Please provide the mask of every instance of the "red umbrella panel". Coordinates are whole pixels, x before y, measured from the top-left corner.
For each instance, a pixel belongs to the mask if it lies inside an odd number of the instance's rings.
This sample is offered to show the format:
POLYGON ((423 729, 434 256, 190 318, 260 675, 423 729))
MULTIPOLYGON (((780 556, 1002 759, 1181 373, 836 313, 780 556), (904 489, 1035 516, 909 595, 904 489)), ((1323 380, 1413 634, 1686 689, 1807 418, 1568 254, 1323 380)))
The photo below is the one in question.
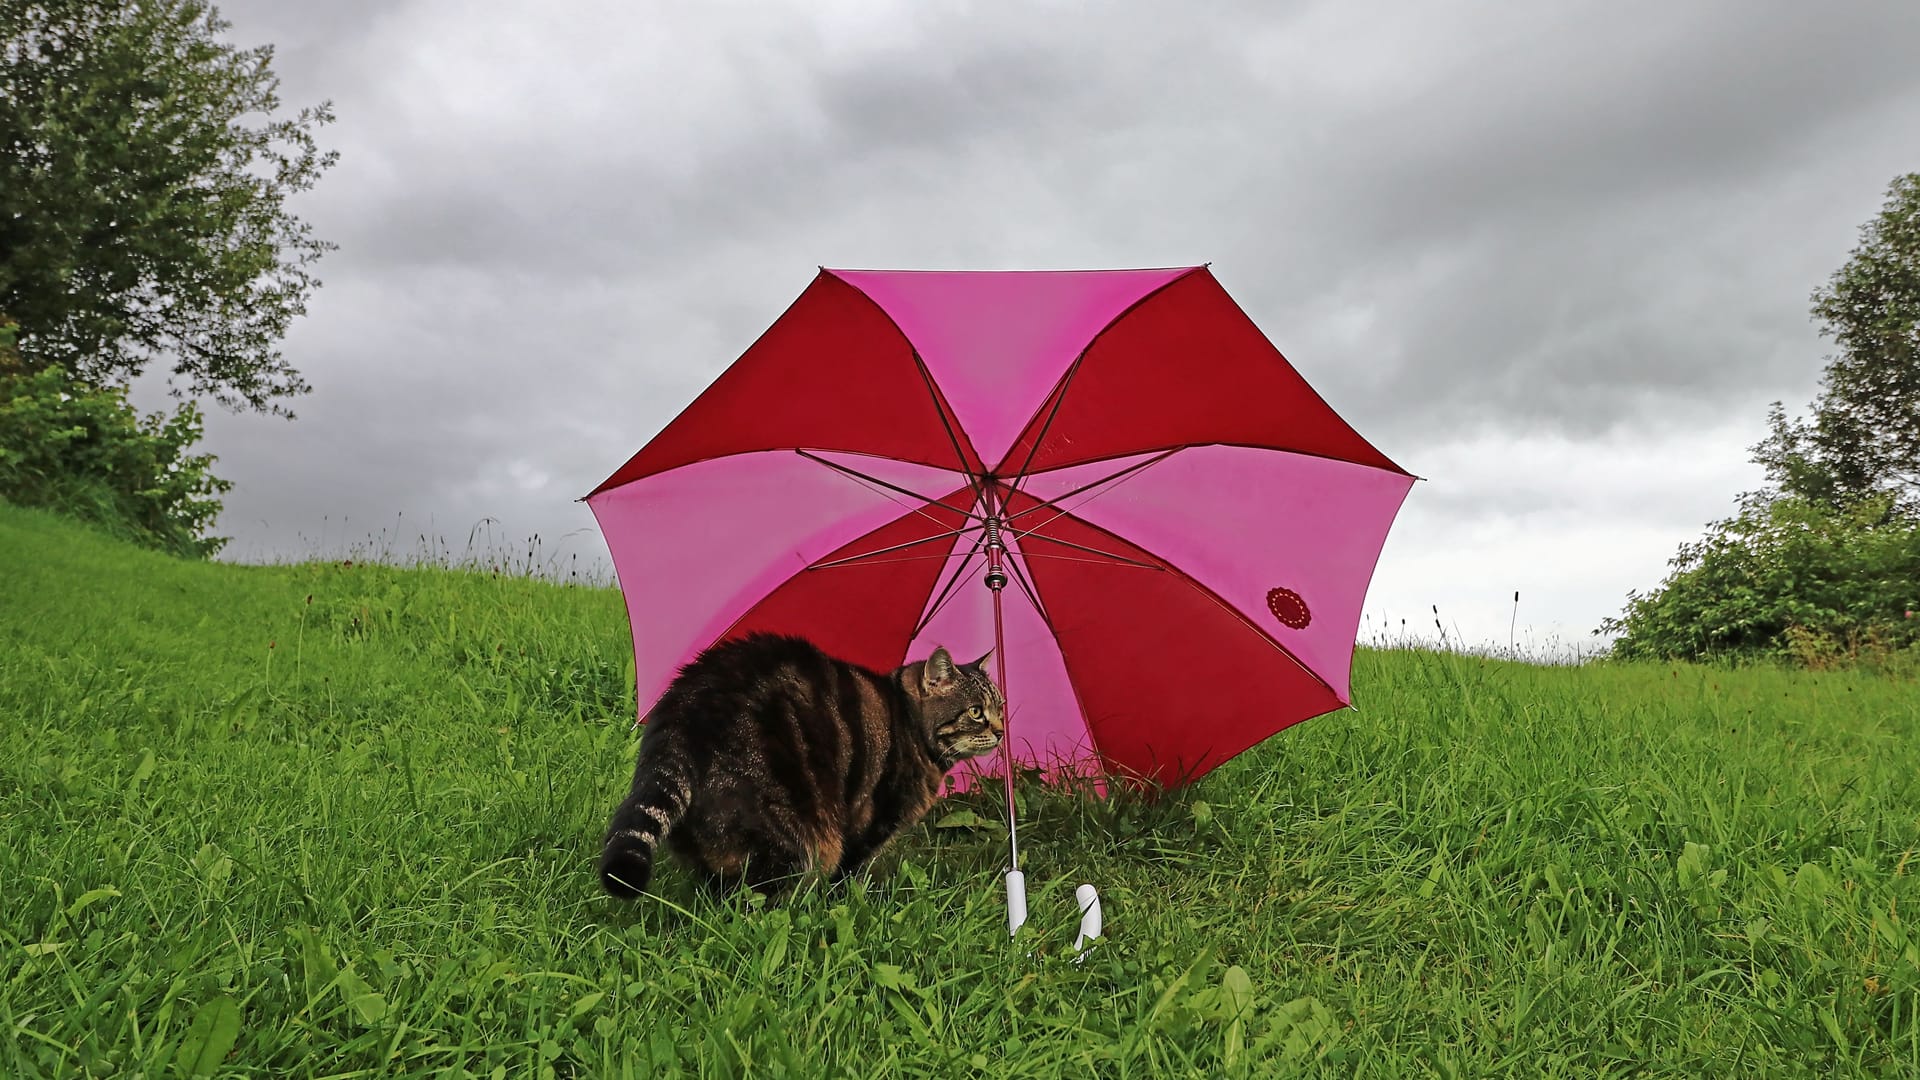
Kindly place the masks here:
POLYGON ((822 271, 790 308, 692 404, 587 497, 612 554, 633 627, 638 695, 643 713, 682 665, 713 643, 759 630, 803 635, 835 655, 884 671, 945 646, 958 655, 993 654, 1011 715, 1002 755, 956 767, 959 785, 1012 767, 1177 786, 1286 727, 1348 704, 1351 656, 1366 591, 1389 528, 1414 479, 1362 438, 1322 400, 1203 267, 1145 270, 1030 272, 822 271))

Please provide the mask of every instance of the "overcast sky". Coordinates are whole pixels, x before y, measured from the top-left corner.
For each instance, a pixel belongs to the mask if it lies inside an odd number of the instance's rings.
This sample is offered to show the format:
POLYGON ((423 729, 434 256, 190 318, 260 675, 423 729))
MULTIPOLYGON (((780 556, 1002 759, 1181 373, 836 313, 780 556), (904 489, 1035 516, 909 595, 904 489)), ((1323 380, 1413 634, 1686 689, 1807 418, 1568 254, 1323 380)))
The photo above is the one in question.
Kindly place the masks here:
POLYGON ((342 158, 296 209, 339 248, 284 351, 315 387, 293 421, 213 411, 206 442, 235 486, 220 524, 236 560, 326 555, 385 533, 411 550, 426 531, 461 549, 477 523, 502 546, 539 534, 544 554, 605 565, 605 550, 581 497, 648 440, 828 266, 975 269, 1158 266, 1204 263, 1322 395, 1381 450, 1420 477, 1394 527, 1368 597, 1373 623, 1429 630, 1432 605, 1470 641, 1505 643, 1515 589, 1523 644, 1593 647, 1590 631, 1761 477, 1746 459, 1773 399, 1800 411, 1814 392, 1826 349, 1807 313, 1809 292, 1842 263, 1895 175, 1920 168, 1920 3, 1210 4, 503 3, 468 0, 222 3, 239 43, 273 43, 288 105, 331 99, 339 118, 320 135, 342 158))

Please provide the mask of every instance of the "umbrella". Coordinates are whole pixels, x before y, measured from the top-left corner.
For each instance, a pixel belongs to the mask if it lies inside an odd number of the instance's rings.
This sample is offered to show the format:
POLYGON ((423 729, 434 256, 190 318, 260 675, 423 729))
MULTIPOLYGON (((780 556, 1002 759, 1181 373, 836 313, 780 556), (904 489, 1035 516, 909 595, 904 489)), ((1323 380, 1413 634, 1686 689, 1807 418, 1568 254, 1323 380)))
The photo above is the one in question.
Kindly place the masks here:
POLYGON ((1351 657, 1365 593, 1391 523, 1414 480, 1358 434, 1323 401, 1203 267, 1095 271, 936 272, 822 269, 790 307, 695 400, 585 498, 608 544, 633 628, 636 691, 643 714, 685 662, 718 641, 758 631, 803 634, 831 654, 884 671, 945 645, 958 656, 992 651, 1010 717, 999 754, 955 767, 954 790, 996 775, 1011 789, 1015 771, 1168 787, 1188 782, 1289 725, 1348 705, 1351 657))

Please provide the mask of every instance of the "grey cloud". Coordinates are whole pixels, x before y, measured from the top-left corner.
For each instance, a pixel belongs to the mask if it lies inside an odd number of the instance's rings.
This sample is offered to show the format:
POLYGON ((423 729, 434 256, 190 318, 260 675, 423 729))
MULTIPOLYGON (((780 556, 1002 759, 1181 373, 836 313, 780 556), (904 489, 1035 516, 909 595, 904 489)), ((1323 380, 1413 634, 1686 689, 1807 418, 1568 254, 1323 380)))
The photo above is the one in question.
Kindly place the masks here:
POLYGON ((1775 7, 1740 4, 1679 8, 1669 21, 1644 24, 1618 13, 1543 26, 1508 50, 1421 88, 1416 96, 1375 106, 1351 119, 1371 149, 1351 177, 1361 188, 1326 193, 1372 209, 1366 219, 1386 238, 1467 231, 1489 218, 1555 222, 1597 204, 1603 208, 1651 197, 1667 200, 1698 188, 1742 187, 1756 170, 1794 156, 1810 130, 1888 97, 1913 98, 1917 85, 1910 44, 1920 37, 1920 9, 1775 7))
MULTIPOLYGON (((574 500, 643 443, 779 315, 820 265, 933 267, 1166 265, 1210 260, 1228 290, 1345 416, 1409 469, 1482 438, 1645 436, 1759 418, 1763 401, 1810 391, 1822 348, 1806 318, 1805 294, 1839 262, 1892 174, 1916 167, 1908 134, 1920 109, 1919 6, 1707 4, 1627 11, 1616 5, 1213 5, 1178 13, 1164 5, 1026 5, 1018 17, 967 5, 912 4, 864 14, 805 5, 576 7, 563 19, 521 7, 429 1, 341 5, 224 4, 240 41, 274 40, 289 105, 333 97, 341 120, 323 135, 343 160, 300 204, 319 232, 343 245, 319 267, 326 284, 286 349, 317 389, 293 423, 214 415, 209 440, 236 481, 227 527, 255 549, 292 548, 284 522, 432 517, 459 530, 490 514, 508 531, 556 536, 591 524, 574 500)), ((1581 495, 1533 494, 1557 514, 1574 515, 1581 495)), ((1432 504, 1465 521, 1477 497, 1432 504)))

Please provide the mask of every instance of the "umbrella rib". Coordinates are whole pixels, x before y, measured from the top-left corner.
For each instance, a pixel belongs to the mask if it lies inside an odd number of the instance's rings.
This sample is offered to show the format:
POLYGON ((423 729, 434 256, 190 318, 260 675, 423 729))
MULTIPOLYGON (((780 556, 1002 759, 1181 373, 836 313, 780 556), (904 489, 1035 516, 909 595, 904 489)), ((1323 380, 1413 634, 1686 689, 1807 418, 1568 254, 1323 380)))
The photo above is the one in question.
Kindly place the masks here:
MULTIPOLYGON (((1123 555, 1045 535, 1029 530, 1015 534, 1024 543, 1028 538, 1044 541, 1102 557, 1109 562, 1157 571, 1164 570, 1162 566, 1132 559, 1123 555)), ((1060 556, 1037 555, 1031 552, 1027 552, 1028 557, 1048 557, 1057 558, 1060 556)))
POLYGON ((981 493, 980 479, 967 463, 967 458, 952 424, 948 419, 946 403, 916 347, 912 348, 911 353, 918 371, 928 389, 936 410, 958 460, 961 472, 967 476, 977 501, 981 493))
MULTIPOLYGON (((1042 553, 1029 553, 1029 558, 1045 559, 1058 562, 1069 562, 1103 566, 1116 565, 1116 559, 1109 558, 1100 559, 1042 553)), ((1164 568, 1141 562, 1121 560, 1117 564, 1151 570, 1162 571, 1164 568)))
POLYGON ((1236 440, 1196 438, 1168 445, 1144 446, 1130 448, 1048 466, 1041 473, 1054 472, 1142 455, 1215 447, 1249 449, 1326 461, 1405 476, 1418 480, 1424 479, 1389 463, 1385 466, 1330 453, 1305 448, 1236 440))
MULTIPOLYGON (((806 450, 796 450, 799 455, 840 473, 883 489, 912 497, 927 505, 945 505, 942 501, 880 479, 825 458, 806 450)), ((943 522, 929 514, 923 507, 905 507, 916 513, 945 527, 943 522)), ((976 520, 984 520, 972 511, 949 507, 964 516, 976 520)), ((968 474, 970 488, 972 474, 968 474)), ((893 499, 898 505, 907 506, 893 499)))
POLYGON ((977 539, 973 548, 955 570, 942 592, 942 596, 921 618, 910 635, 910 640, 917 637, 952 599, 960 595, 954 586, 970 565, 977 554, 984 539, 984 532, 982 538, 977 539))
MULTIPOLYGON (((1171 574, 1212 601, 1230 616, 1291 662, 1308 677, 1323 687, 1338 700, 1340 696, 1328 681, 1291 650, 1284 646, 1271 634, 1254 623, 1246 614, 1229 603, 1219 594, 1190 575, 1169 565, 1151 567, 1171 574)), ((1099 534, 1124 543, 1123 539, 1107 529, 1081 518, 1072 519, 1099 534)), ((1050 537, 1039 537, 1057 543, 1067 543, 1050 537)), ((1041 556, 1065 560, 1071 557, 1057 556, 1041 556)))
MULTIPOLYGON (((1105 484, 1127 478, 1179 452, 1176 448, 1164 451, 1149 459, 1141 461, 1102 478, 1097 479, 1072 490, 1045 500, 1036 500, 1036 505, 1016 513, 1007 520, 1012 521, 1042 509, 1053 509, 1057 513, 1032 528, 1037 529, 1069 513, 1070 509, 1059 505, 1063 501, 1105 484)), ((1029 498, 1035 498, 1031 493, 1023 493, 1029 498)))
POLYGON ((1123 320, 1177 282, 1184 281, 1196 267, 1159 284, 1134 300, 1106 323, 1080 351, 1060 383, 1047 417, 1030 447, 1026 458, 1009 487, 1015 491, 1027 477, 1030 468, 1063 403, 1070 386, 1092 349, 1123 320))
POLYGON ((1072 382, 1080 369, 1090 345, 1081 351, 1064 377, 1047 416, 1035 438, 1019 471, 1008 485, 1011 490, 1018 490, 1021 483, 1026 479, 1027 473, 1062 405, 1072 382))
MULTIPOLYGON (((1021 589, 1051 633, 1058 637, 1050 616, 1042 604, 1035 589, 1027 579, 1025 572, 1019 564, 1021 560, 1009 558, 1006 564, 1013 576, 1016 583, 1021 589)), ((1026 558, 1023 550, 1021 559, 1026 558)))
POLYGON ((982 531, 967 554, 949 577, 932 606, 923 616, 914 629, 913 636, 917 636, 946 603, 955 586, 983 545, 986 534, 982 531))
MULTIPOLYGON (((935 541, 949 539, 963 535, 968 529, 954 529, 942 533, 925 536, 877 549, 809 565, 805 569, 810 571, 833 568, 871 559, 876 556, 892 553, 935 541)), ((952 557, 948 556, 925 556, 924 558, 941 558, 952 557)))
POLYGON ((944 555, 905 556, 900 558, 882 559, 872 557, 884 553, 876 551, 807 567, 808 571, 836 568, 856 564, 865 566, 897 564, 901 563, 950 559, 959 557, 950 552, 944 555))

